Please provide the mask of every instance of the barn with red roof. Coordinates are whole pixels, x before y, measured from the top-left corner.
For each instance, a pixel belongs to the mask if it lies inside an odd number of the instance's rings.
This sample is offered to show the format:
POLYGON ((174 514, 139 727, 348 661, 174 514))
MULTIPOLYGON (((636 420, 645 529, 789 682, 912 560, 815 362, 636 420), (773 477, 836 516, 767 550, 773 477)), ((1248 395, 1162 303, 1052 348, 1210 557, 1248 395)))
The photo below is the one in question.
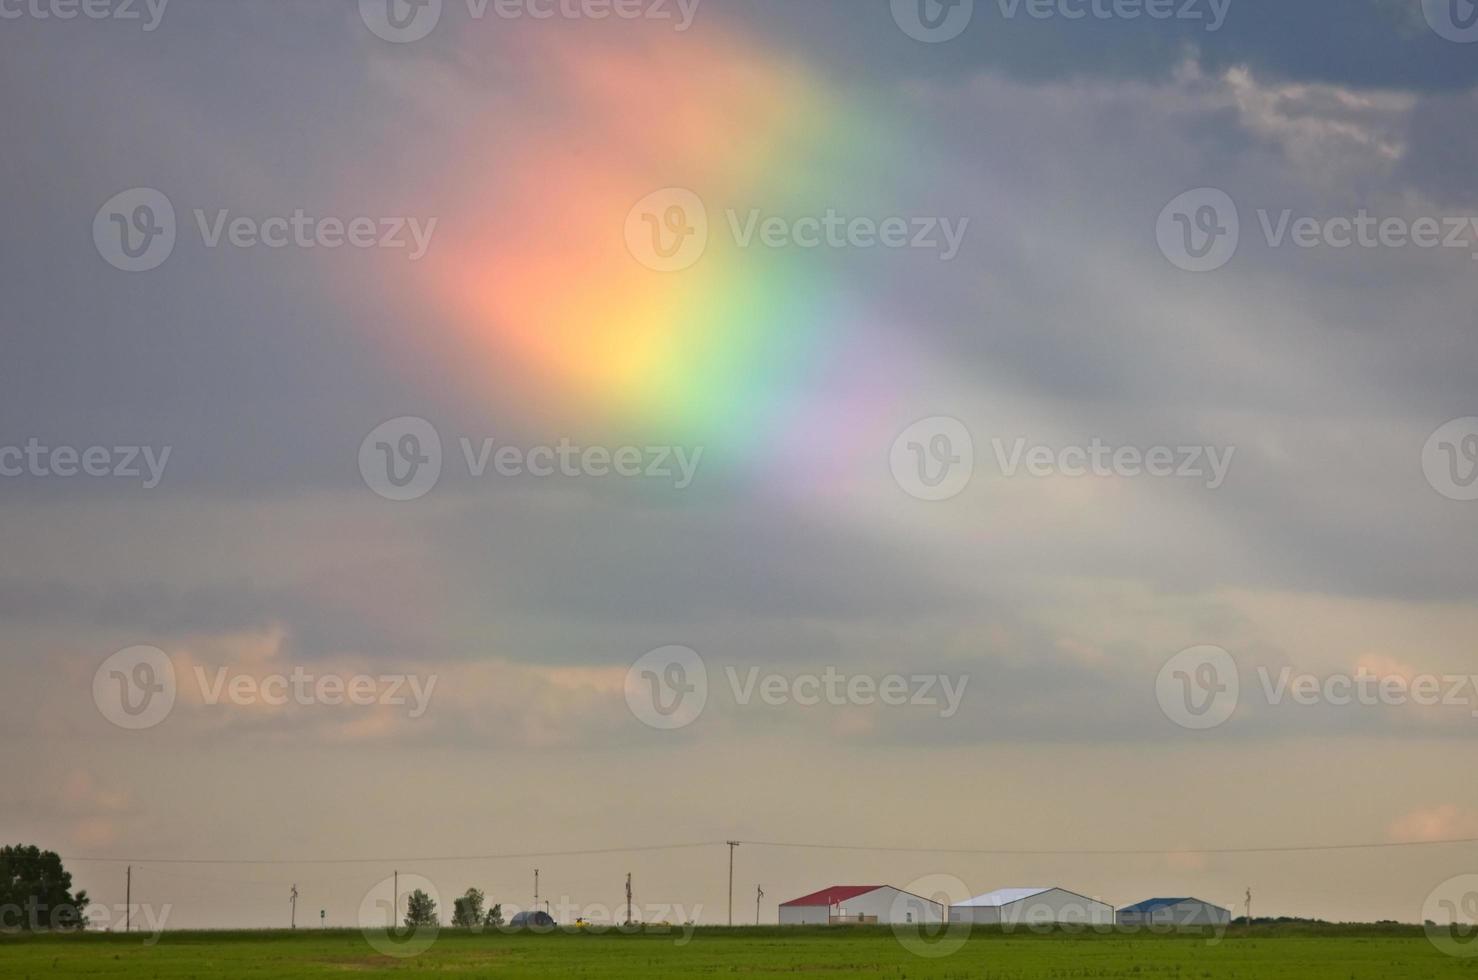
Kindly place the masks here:
POLYGON ((938 923, 944 921, 946 911, 943 905, 888 885, 833 885, 779 905, 779 921, 781 925, 813 925, 938 923))

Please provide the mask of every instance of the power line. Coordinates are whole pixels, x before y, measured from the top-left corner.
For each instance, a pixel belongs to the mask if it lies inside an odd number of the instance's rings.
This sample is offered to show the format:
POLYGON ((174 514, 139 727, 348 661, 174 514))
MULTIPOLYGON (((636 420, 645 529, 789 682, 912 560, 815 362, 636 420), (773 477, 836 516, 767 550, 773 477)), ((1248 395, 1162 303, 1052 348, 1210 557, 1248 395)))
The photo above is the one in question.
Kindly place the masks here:
POLYGON ((166 858, 63 856, 65 861, 103 863, 125 863, 191 865, 326 865, 390 863, 423 863, 509 860, 553 857, 574 857, 623 854, 720 846, 722 841, 560 851, 520 852, 480 855, 417 857, 375 857, 323 859, 309 858, 269 859, 264 858, 242 859, 166 858))
POLYGON ((1478 844, 1478 838, 1319 845, 1301 845, 1254 847, 1210 848, 1185 847, 1149 849, 998 849, 902 847, 763 841, 744 841, 750 846, 783 848, 933 854, 966 854, 992 856, 1156 856, 1189 854, 1212 855, 1342 851, 1470 844, 1478 844))
POLYGON ((1437 840, 1236 847, 1186 847, 1131 849, 1001 849, 861 845, 784 841, 739 841, 719 840, 687 843, 558 851, 510 852, 496 854, 422 857, 375 857, 312 859, 272 858, 233 859, 64 856, 65 860, 74 862, 159 864, 166 865, 339 865, 354 864, 462 862, 612 855, 740 845, 775 848, 929 854, 962 854, 992 856, 1157 856, 1187 854, 1216 855, 1241 854, 1327 852, 1465 845, 1478 845, 1476 837, 1437 840))

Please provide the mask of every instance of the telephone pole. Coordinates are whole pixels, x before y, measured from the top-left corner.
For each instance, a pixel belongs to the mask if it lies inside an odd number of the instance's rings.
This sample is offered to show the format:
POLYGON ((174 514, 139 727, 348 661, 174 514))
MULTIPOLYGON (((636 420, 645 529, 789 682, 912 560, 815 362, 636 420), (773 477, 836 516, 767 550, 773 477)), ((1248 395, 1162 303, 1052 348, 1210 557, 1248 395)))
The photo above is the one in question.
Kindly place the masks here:
POLYGON ((731 840, 726 842, 729 849, 729 878, 728 901, 728 924, 731 928, 733 924, 733 880, 734 858, 734 850, 742 842, 731 840))
POLYGON ((397 927, 399 920, 399 902, 398 879, 398 868, 393 871, 393 909, 390 926, 393 930, 397 927))
POLYGON ((762 886, 757 886, 756 909, 756 925, 760 925, 760 920, 761 910, 760 912, 761 901, 764 896, 764 894, 762 886))
POLYGON ((533 907, 536 912, 538 910, 539 900, 539 869, 535 868, 534 871, 534 902, 533 907))
POLYGON ((290 897, 291 909, 290 928, 295 931, 295 924, 296 904, 298 897, 298 890, 295 883, 291 887, 290 897))
POLYGON ((632 924, 632 876, 629 872, 626 877, 626 889, 627 909, 626 924, 629 928, 632 924))
POLYGON ((126 932, 131 932, 131 864, 126 869, 126 932))

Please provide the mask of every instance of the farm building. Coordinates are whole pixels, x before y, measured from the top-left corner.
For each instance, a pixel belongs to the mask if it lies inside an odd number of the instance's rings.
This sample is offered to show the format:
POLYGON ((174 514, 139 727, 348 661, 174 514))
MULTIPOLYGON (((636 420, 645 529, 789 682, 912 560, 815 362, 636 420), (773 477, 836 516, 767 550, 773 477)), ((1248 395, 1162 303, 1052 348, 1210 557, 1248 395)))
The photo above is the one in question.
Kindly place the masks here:
POLYGON ((1232 916, 1229 910, 1195 898, 1154 898, 1120 909, 1117 914, 1117 923, 1122 926, 1160 926, 1185 927, 1228 925, 1232 916))
POLYGON ((781 904, 779 908, 779 924, 791 925, 887 924, 944 921, 945 910, 943 905, 887 885, 849 886, 836 885, 781 904))
POLYGON ((1109 904, 1060 888, 1020 888, 1000 889, 952 906, 949 913, 950 921, 983 924, 1009 924, 1018 925, 1051 924, 1114 925, 1114 910, 1109 904))
POLYGON ((543 910, 518 911, 510 921, 509 926, 516 928, 527 928, 535 930, 553 928, 556 924, 553 918, 543 910))

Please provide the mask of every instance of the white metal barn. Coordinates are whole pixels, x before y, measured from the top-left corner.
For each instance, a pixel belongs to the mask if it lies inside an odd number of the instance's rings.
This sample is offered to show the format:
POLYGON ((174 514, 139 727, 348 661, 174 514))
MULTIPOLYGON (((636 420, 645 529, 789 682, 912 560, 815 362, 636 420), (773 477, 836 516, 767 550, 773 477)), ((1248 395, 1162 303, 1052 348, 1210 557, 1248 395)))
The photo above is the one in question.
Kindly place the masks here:
POLYGON ((1230 923, 1232 913, 1228 909, 1194 898, 1155 898, 1120 909, 1117 915, 1118 924, 1122 926, 1157 926, 1174 928, 1183 927, 1224 926, 1230 923))
POLYGON ((983 924, 1035 925, 1044 924, 1113 925, 1115 920, 1114 908, 1106 903, 1060 888, 1003 888, 950 907, 950 921, 983 924))
POLYGON ((884 884, 863 886, 832 886, 779 905, 779 924, 784 925, 898 924, 917 923, 942 923, 946 917, 943 905, 884 884))

